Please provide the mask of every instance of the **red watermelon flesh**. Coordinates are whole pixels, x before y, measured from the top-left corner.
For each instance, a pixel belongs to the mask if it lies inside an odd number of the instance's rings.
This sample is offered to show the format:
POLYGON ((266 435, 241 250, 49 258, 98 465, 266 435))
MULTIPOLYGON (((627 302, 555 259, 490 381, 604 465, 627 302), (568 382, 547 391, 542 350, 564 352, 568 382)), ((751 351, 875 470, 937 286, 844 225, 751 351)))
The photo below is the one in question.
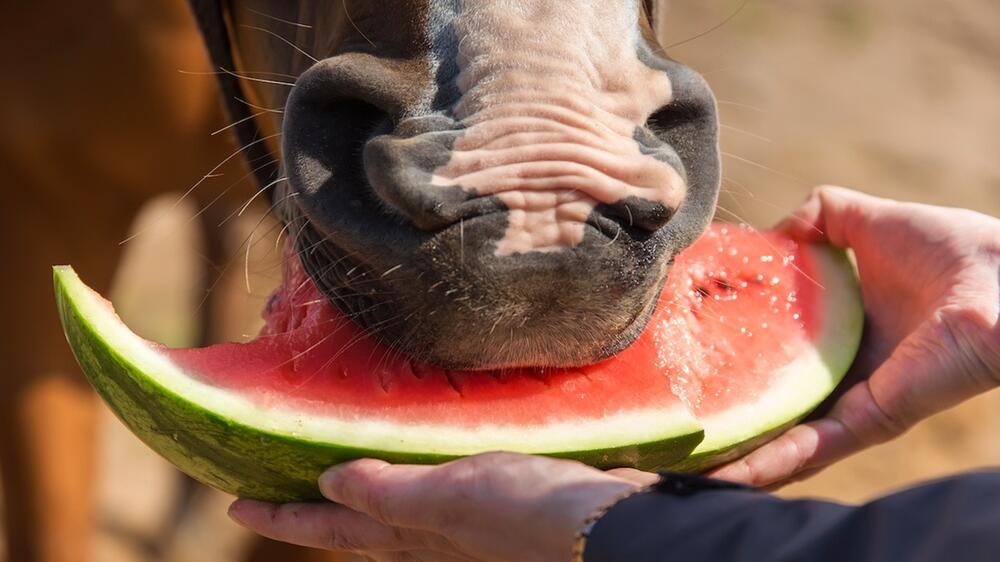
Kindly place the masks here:
POLYGON ((632 346, 605 362, 574 369, 518 369, 498 371, 447 371, 411 360, 368 336, 322 296, 291 255, 286 261, 285 283, 274 294, 265 313, 266 324, 259 338, 247 344, 231 343, 204 348, 167 350, 172 359, 211 385, 235 390, 264 406, 280 405, 319 414, 379 418, 398 422, 441 421, 451 424, 530 423, 603 415, 619 410, 661 404, 675 394, 696 414, 711 413, 754 397, 758 390, 767 388, 773 374, 809 344, 821 320, 822 307, 813 302, 821 297, 810 255, 795 242, 776 233, 759 233, 747 227, 718 225, 677 258, 658 307, 644 333, 632 346))
POLYGON ((275 405, 327 416, 351 416, 399 422, 441 422, 449 425, 530 424, 599 417, 625 409, 660 406, 677 400, 657 363, 658 352, 650 333, 613 359, 598 364, 569 369, 520 368, 497 371, 459 371, 442 369, 414 360, 388 348, 376 338, 371 338, 320 294, 292 254, 286 261, 284 284, 273 294, 265 313, 266 324, 257 340, 245 344, 229 343, 198 349, 169 349, 165 351, 177 363, 212 386, 234 389, 263 406, 275 405))
POLYGON ((678 258, 662 295, 661 304, 645 337, 652 337, 659 352, 659 365, 670 380, 672 389, 696 415, 708 415, 742 402, 752 402, 762 390, 768 388, 781 368, 813 343, 823 320, 823 289, 818 282, 813 255, 794 241, 777 233, 759 233, 744 225, 717 225, 678 258))

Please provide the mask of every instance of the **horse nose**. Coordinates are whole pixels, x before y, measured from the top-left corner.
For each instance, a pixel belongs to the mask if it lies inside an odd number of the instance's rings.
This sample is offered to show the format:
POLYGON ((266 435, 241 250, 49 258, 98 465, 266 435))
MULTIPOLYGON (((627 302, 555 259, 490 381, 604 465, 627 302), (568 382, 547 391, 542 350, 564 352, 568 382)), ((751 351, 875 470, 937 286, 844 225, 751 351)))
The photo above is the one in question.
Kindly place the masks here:
POLYGON ((407 111, 419 104, 422 89, 414 84, 420 75, 419 69, 409 68, 406 61, 385 61, 369 54, 352 53, 321 60, 301 75, 290 93, 283 116, 282 141, 285 167, 299 204, 314 220, 322 221, 333 205, 361 205, 368 195, 359 190, 345 190, 336 186, 364 184, 358 160, 369 140, 393 129, 407 111))
MULTIPOLYGON (((608 218, 643 238, 663 228, 671 220, 686 194, 684 166, 675 150, 643 126, 636 129, 631 137, 609 138, 606 143, 595 143, 587 133, 572 129, 554 119, 546 120, 531 117, 532 112, 548 108, 540 103, 535 107, 507 109, 496 107, 501 117, 469 124, 440 113, 408 118, 398 123, 393 131, 370 139, 364 147, 363 161, 368 183, 380 200, 420 230, 434 231, 476 216, 498 211, 525 212, 535 224, 546 223, 551 228, 562 228, 568 222, 592 222, 601 230, 607 230, 608 218)), ((611 224, 612 237, 617 229, 611 224)))

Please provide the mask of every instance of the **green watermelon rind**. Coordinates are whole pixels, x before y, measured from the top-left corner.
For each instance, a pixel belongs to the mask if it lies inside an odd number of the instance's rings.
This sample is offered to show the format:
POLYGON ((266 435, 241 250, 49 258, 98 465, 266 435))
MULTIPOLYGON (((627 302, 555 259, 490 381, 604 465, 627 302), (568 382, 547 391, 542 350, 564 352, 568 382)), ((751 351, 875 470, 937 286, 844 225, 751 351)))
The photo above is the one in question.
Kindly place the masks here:
MULTIPOLYGON (((448 453, 444 438, 425 444, 411 442, 379 443, 375 446, 360 446, 313 431, 289 429, 289 425, 269 423, 267 414, 224 415, 225 408, 205 407, 200 383, 182 388, 163 383, 178 376, 178 369, 121 323, 108 303, 87 287, 69 266, 54 267, 54 282, 58 307, 68 341, 95 389, 121 420, 152 449, 197 480, 234 495, 272 501, 308 500, 320 497, 315 480, 327 466, 368 456, 401 463, 441 463, 476 451, 467 448, 448 453)), ((817 278, 823 282, 825 310, 814 353, 800 357, 779 374, 788 377, 785 384, 772 384, 780 399, 763 399, 744 405, 752 415, 730 415, 728 419, 702 418, 700 424, 685 412, 671 411, 667 417, 652 415, 633 420, 635 434, 628 438, 631 427, 583 438, 592 444, 581 447, 580 431, 557 433, 542 443, 532 443, 532 431, 515 434, 521 442, 484 443, 480 450, 507 449, 578 460, 600 468, 631 467, 646 470, 702 471, 739 457, 773 438, 811 412, 833 390, 851 365, 860 343, 864 312, 855 273, 844 252, 824 246, 813 246, 817 278), (557 444, 563 438, 578 445, 570 450, 557 444)))
POLYGON ((854 268, 845 251, 826 245, 813 245, 809 247, 815 262, 816 282, 820 283, 824 308, 820 330, 812 352, 799 357, 780 371, 769 389, 780 396, 745 403, 746 411, 753 410, 753 415, 740 415, 735 412, 727 412, 729 419, 718 421, 708 417, 698 417, 705 430, 705 438, 688 457, 671 466, 671 470, 687 472, 702 472, 741 457, 780 435, 810 413, 831 394, 850 368, 860 347, 864 321, 864 312, 860 288, 854 268), (786 383, 779 382, 784 376, 786 383))
MULTIPOLYGON (((289 501, 319 499, 317 478, 328 466, 354 459, 368 457, 399 463, 439 464, 475 451, 463 450, 458 454, 407 450, 398 443, 365 447, 318 439, 304 428, 302 433, 275 430, 265 413, 259 420, 238 419, 198 402, 197 388, 201 383, 178 390, 163 383, 179 373, 165 374, 170 368, 169 360, 127 329, 107 302, 85 285, 70 266, 56 266, 53 272, 57 306, 68 342, 94 388, 122 422, 148 446, 194 479, 233 495, 269 501, 289 501)), ((578 460, 598 468, 632 467, 648 471, 668 467, 687 457, 703 438, 701 427, 678 405, 665 419, 672 420, 664 426, 651 430, 648 423, 634 429, 642 437, 624 441, 620 435, 583 437, 592 440, 593 446, 543 449, 531 446, 531 432, 523 433, 524 452, 578 460)), ((580 434, 566 435, 568 441, 581 442, 580 434)), ((485 442, 481 451, 500 449, 485 442)), ((435 448, 408 444, 425 451, 435 448)))

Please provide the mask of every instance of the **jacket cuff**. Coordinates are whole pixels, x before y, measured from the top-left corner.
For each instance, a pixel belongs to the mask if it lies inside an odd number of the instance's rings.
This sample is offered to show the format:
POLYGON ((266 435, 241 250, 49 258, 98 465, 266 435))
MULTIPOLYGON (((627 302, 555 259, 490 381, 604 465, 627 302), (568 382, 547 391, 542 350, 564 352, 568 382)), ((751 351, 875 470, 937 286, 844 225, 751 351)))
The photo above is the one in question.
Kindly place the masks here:
POLYGON ((602 562, 621 561, 623 552, 658 552, 664 536, 659 533, 644 532, 636 525, 656 526, 664 523, 649 519, 654 515, 660 515, 670 510, 669 503, 681 502, 680 498, 718 490, 739 490, 752 492, 756 489, 743 485, 689 474, 662 472, 658 482, 649 488, 627 496, 605 509, 589 528, 581 558, 582 562, 602 562))

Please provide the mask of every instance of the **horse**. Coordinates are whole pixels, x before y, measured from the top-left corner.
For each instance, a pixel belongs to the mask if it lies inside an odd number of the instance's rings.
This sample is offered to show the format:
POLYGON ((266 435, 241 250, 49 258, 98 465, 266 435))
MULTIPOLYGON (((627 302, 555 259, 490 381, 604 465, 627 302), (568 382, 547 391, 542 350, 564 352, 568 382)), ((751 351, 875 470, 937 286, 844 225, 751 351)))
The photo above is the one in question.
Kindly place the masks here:
POLYGON ((646 5, 636 0, 558 2, 430 0, 340 2, 242 0, 235 2, 192 2, 215 64, 228 70, 220 81, 246 152, 255 161, 268 151, 277 164, 260 175, 312 281, 330 301, 398 352, 447 368, 490 369, 520 366, 573 366, 601 361, 632 343, 646 324, 675 255, 701 234, 714 214, 720 175, 716 103, 702 76, 666 56, 657 44, 646 5))
MULTIPOLYGON (((16 239, 51 243, 52 252, 27 252, 4 262, 31 275, 9 281, 7 295, 17 295, 16 317, 31 317, 49 286, 39 278, 54 261, 72 261, 100 290, 108 284, 122 235, 139 202, 158 191, 184 185, 194 168, 211 176, 242 161, 258 180, 253 197, 267 194, 303 267, 323 294, 361 326, 399 352, 447 368, 490 369, 517 366, 573 366, 599 361, 627 347, 644 328, 676 255, 702 233, 713 215, 720 184, 717 108, 711 90, 701 75, 666 56, 655 38, 652 3, 635 0, 343 0, 339 1, 190 0, 238 145, 234 152, 205 147, 175 131, 186 123, 170 96, 195 96, 207 104, 215 89, 150 80, 149 90, 131 91, 128 100, 166 99, 161 109, 140 119, 162 145, 140 148, 125 142, 86 161, 128 165, 133 194, 108 191, 101 180, 67 195, 68 174, 25 179, 52 188, 23 194, 27 207, 45 208, 48 222, 20 207, 2 218, 16 239), (184 143, 184 162, 165 163, 156 158, 184 143), (150 183, 149 169, 167 170, 150 183)), ((4 379, 1 449, 10 555, 15 560, 80 560, 89 528, 94 402, 79 386, 53 316, 3 343, 15 374, 4 379), (23 353, 39 343, 54 344, 43 359, 23 353)), ((94 92, 102 103, 154 67, 150 59, 171 58, 170 44, 155 44, 122 62, 120 43, 91 54, 121 63, 113 77, 129 82, 94 92)), ((31 156, 4 146, 10 169, 26 169, 31 156)), ((76 19, 81 34, 100 11, 90 4, 76 19)), ((122 114, 121 129, 107 128, 127 140, 137 118, 122 114)), ((39 90, 53 98, 64 79, 39 90)))

